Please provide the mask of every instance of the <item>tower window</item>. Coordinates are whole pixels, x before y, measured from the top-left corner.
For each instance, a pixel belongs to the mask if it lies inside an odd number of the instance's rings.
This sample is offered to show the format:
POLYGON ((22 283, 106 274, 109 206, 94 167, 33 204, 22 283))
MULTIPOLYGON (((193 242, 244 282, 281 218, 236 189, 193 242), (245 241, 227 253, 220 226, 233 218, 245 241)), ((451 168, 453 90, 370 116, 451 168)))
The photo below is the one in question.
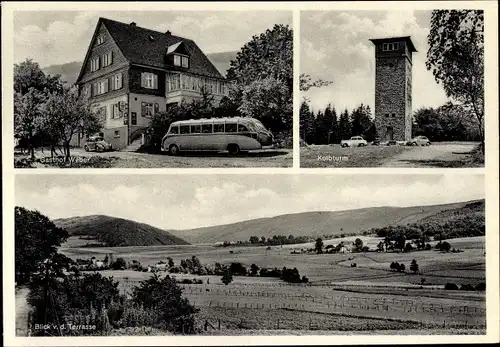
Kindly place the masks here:
POLYGON ((394 42, 396 43, 384 43, 383 46, 383 51, 391 51, 398 50, 399 47, 398 42, 394 42))
POLYGON ((388 118, 389 116, 389 114, 385 114, 385 117, 388 118))
POLYGON ((395 118, 396 114, 394 113, 392 113, 392 117, 395 118))

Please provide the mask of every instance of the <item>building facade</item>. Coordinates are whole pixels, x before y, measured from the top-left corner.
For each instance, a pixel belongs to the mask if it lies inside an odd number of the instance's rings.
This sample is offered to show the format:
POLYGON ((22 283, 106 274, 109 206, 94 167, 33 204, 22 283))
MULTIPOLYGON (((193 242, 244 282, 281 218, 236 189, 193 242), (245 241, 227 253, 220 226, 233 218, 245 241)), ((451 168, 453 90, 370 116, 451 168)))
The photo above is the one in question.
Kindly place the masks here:
MULTIPOLYGON (((199 98, 203 88, 213 95, 216 105, 228 92, 228 84, 221 74, 196 44, 191 40, 172 35, 169 31, 163 33, 139 27, 134 23, 127 24, 100 17, 98 22, 76 83, 80 93, 91 102, 92 107, 100 117, 103 125, 101 135, 117 149, 123 148, 140 137, 149 124, 153 115, 166 110, 170 105, 199 98)), ((75 146, 84 146, 87 134, 78 134, 73 141, 75 146)))
POLYGON ((379 137, 381 141, 407 141, 411 139, 412 115, 412 53, 416 51, 410 37, 393 37, 395 38, 375 39, 370 40, 375 46, 375 126, 379 137))

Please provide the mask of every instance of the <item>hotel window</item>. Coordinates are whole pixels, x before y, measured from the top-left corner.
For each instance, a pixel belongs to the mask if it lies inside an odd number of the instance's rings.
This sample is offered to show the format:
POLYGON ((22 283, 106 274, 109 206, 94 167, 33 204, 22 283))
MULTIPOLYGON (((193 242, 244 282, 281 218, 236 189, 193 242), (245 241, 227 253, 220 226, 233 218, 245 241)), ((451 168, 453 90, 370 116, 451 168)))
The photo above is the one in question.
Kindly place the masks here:
POLYGON ((105 67, 111 65, 113 61, 113 52, 111 51, 103 55, 103 67, 105 67))
POLYGON ((189 67, 189 58, 187 57, 182 57, 182 67, 187 68, 189 67))
POLYGON ((97 45, 99 45, 105 42, 105 35, 99 35, 97 38, 97 45))
POLYGON ((113 78, 113 89, 116 90, 121 89, 123 86, 122 75, 121 73, 116 75, 113 78))
POLYGON ((175 91, 180 89, 180 75, 178 74, 167 74, 166 79, 166 92, 170 92, 175 91))
POLYGON ((158 89, 158 77, 156 74, 150 73, 142 73, 141 76, 141 87, 149 89, 158 89))
POLYGON ((99 70, 100 66, 100 61, 98 56, 97 58, 91 59, 90 64, 91 68, 91 72, 93 72, 99 70))
POLYGON ((108 79, 101 81, 93 84, 93 95, 100 95, 105 93, 108 92, 108 79))
POLYGON ((115 130, 114 133, 114 137, 116 138, 120 137, 120 133, 119 130, 115 130))
POLYGON ((141 116, 144 117, 152 117, 156 111, 158 113, 159 105, 160 104, 142 102, 141 105, 141 116))
POLYGON ((121 118, 121 114, 119 106, 119 103, 117 103, 112 105, 112 117, 110 117, 114 119, 121 118))

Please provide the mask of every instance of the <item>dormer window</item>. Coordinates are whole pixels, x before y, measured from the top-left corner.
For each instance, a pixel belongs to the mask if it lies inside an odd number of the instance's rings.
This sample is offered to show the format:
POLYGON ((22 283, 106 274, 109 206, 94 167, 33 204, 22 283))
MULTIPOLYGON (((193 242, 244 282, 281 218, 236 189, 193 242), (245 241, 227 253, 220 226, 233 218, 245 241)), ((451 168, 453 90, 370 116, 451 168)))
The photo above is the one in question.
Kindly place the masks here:
POLYGON ((185 56, 180 56, 182 55, 175 54, 174 57, 174 66, 182 67, 184 68, 188 68, 189 66, 189 57, 185 56))

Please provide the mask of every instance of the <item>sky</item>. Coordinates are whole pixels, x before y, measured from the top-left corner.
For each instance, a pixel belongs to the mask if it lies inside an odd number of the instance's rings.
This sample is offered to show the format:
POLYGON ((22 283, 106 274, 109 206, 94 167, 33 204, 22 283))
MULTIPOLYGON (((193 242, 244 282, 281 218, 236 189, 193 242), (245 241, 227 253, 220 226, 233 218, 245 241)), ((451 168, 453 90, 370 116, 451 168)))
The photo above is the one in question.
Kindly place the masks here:
POLYGON ((300 72, 308 74, 312 77, 332 81, 331 85, 321 88, 314 88, 302 94, 309 99, 314 110, 324 109, 329 102, 338 110, 353 109, 362 103, 374 109, 375 65, 374 46, 369 39, 399 36, 410 36, 417 50, 413 55, 413 82, 412 109, 416 110, 422 107, 439 107, 447 101, 443 88, 435 82, 432 72, 426 70, 425 63, 428 48, 427 39, 430 25, 431 11, 410 11, 406 12, 386 11, 302 11, 300 27, 301 37, 300 72))
POLYGON ((169 11, 86 12, 66 11, 25 11, 14 13, 14 59, 16 63, 23 61, 27 58, 31 58, 37 62, 43 67, 83 60, 99 17, 103 17, 127 23, 136 22, 138 26, 163 32, 169 30, 174 34, 194 40, 205 53, 215 53, 231 51, 237 51, 254 36, 272 28, 276 24, 292 25, 292 11, 191 11, 187 12, 169 11))
POLYGON ((51 219, 98 214, 130 219, 164 229, 184 229, 225 224, 257 218, 270 217, 285 214, 312 211, 336 211, 367 207, 388 206, 411 206, 441 204, 485 198, 484 175, 423 174, 415 175, 385 174, 381 175, 351 174, 347 175, 307 174, 298 175, 284 174, 246 174, 222 175, 218 174, 164 175, 118 175, 114 174, 86 175, 57 174, 57 179, 52 175, 18 174, 15 180, 15 204, 30 209, 36 209, 51 219))

